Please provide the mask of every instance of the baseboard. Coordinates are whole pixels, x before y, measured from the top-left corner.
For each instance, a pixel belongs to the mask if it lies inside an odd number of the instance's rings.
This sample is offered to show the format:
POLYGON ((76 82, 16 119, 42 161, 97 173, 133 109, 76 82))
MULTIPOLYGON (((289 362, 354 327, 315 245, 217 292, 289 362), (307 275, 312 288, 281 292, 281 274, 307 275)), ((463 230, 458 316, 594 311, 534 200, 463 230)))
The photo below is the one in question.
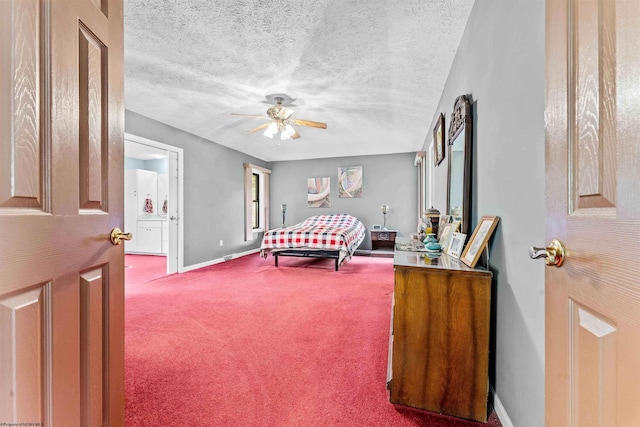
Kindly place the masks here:
POLYGON ((506 410, 503 405, 497 393, 494 392, 494 400, 493 404, 495 412, 499 419, 502 426, 505 427, 514 427, 514 425, 511 421, 506 410))
POLYGON ((224 262, 244 256, 250 255, 261 251, 257 248, 251 250, 239 253, 230 254, 223 257, 197 264, 183 267, 183 272, 186 272, 198 269, 217 264, 224 262))

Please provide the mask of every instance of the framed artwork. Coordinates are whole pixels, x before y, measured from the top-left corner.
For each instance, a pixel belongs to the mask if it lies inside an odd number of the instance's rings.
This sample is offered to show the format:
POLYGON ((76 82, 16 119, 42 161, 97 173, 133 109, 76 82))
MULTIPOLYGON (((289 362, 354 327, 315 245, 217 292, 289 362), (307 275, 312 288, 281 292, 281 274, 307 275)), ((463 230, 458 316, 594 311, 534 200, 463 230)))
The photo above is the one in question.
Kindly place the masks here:
POLYGON ((363 190, 363 166, 353 166, 351 167, 338 167, 338 190, 340 198, 361 198, 363 190))
POLYGON ((442 233, 446 226, 447 225, 451 222, 451 216, 449 215, 441 215, 439 220, 438 233, 437 239, 438 238, 439 240, 442 236, 442 233))
POLYGON ((446 224, 444 227, 439 230, 440 232, 440 236, 438 240, 438 243, 442 246, 440 247, 446 248, 451 235, 452 235, 451 224, 446 224))
POLYGON ((492 234, 497 226, 499 219, 497 216, 483 216, 480 220, 473 233, 464 251, 461 256, 461 261, 472 268, 476 265, 480 256, 492 234))
POLYGON ((443 227, 439 242, 442 247, 446 249, 453 234, 458 232, 460 227, 460 221, 455 221, 451 223, 446 223, 443 227))
POLYGON ((434 137, 434 163, 437 167, 443 160, 445 156, 445 135, 444 137, 445 120, 444 115, 441 113, 437 121, 433 131, 434 137))
POLYGON ((331 207, 330 190, 330 177, 320 177, 318 178, 308 178, 308 206, 316 208, 331 207))
POLYGON ((460 258, 462 250, 463 250, 464 244, 466 238, 466 234, 454 232, 449 240, 448 245, 446 250, 446 254, 455 258, 460 258))
POLYGON ((452 230, 452 232, 459 232, 461 227, 461 221, 459 220, 455 220, 451 222, 452 230))

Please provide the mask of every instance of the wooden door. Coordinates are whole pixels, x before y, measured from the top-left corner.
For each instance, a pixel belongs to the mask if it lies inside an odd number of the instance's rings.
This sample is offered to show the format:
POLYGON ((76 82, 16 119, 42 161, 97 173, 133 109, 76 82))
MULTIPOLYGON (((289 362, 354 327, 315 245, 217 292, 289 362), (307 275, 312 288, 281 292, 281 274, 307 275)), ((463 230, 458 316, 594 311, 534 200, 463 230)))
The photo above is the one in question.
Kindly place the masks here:
POLYGON ((640 4, 638 0, 546 0, 546 61, 547 81, 546 104, 546 145, 547 239, 561 239, 568 254, 563 266, 546 268, 546 422, 548 426, 640 426, 640 355, 640 136, 640 4))
POLYGON ((123 248, 110 244, 109 235, 112 228, 122 227, 123 145, 123 13, 121 0, 1 0, 0 5, 0 268, 0 422, 15 425, 74 426, 124 425, 124 371, 123 248))

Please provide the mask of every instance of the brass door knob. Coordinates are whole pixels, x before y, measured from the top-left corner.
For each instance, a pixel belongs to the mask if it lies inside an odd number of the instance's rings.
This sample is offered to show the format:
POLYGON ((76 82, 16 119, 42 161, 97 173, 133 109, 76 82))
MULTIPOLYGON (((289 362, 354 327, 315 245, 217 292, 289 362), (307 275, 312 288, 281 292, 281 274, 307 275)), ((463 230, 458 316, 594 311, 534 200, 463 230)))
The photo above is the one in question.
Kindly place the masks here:
POLYGON ((549 266, 553 266, 560 267, 564 261, 565 255, 565 251, 562 243, 558 240, 554 238, 546 248, 531 247, 529 252, 531 259, 545 258, 545 263, 549 266))
POLYGON ((112 230, 110 235, 110 239, 113 245, 120 245, 123 240, 131 240, 133 236, 132 237, 132 233, 124 233, 117 227, 112 230))

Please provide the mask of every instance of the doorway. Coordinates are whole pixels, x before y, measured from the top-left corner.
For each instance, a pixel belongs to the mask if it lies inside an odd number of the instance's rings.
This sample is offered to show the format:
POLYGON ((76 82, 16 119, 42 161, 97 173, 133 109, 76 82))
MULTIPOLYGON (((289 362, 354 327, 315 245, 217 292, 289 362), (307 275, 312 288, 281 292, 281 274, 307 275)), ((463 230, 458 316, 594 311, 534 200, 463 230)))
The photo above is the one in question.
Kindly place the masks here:
POLYGON ((125 254, 161 257, 166 260, 166 275, 183 271, 183 224, 182 220, 183 204, 183 149, 137 136, 125 133, 125 160, 124 164, 125 182, 124 188, 125 210, 125 230, 133 234, 133 239, 125 244, 125 254))

